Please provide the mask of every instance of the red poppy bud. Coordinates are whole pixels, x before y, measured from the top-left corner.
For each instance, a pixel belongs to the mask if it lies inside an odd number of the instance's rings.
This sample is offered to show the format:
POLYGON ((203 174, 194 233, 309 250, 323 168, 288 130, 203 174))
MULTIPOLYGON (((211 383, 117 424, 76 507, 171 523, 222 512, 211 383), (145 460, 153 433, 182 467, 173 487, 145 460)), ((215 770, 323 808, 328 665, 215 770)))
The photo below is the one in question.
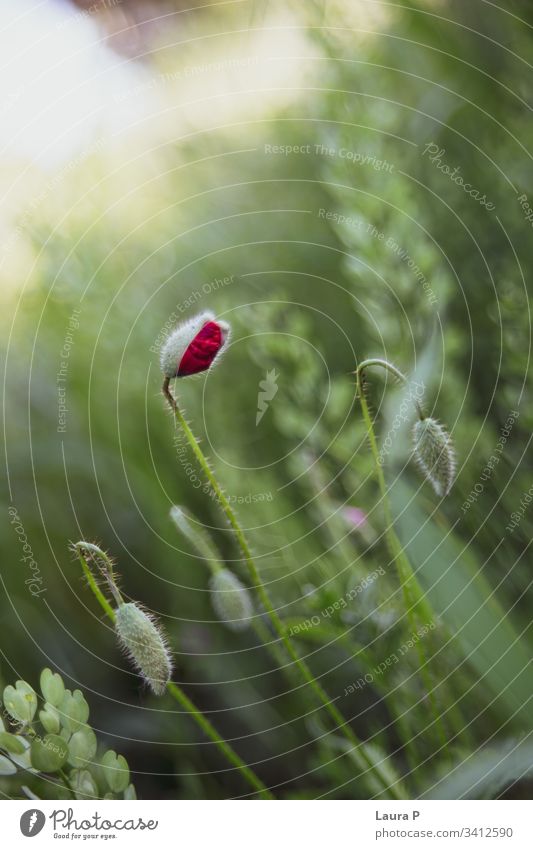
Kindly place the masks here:
POLYGON ((184 377, 199 373, 209 369, 218 358, 226 346, 229 338, 229 325, 222 321, 216 320, 214 314, 210 312, 204 312, 180 325, 170 334, 161 351, 161 368, 166 378, 184 377))

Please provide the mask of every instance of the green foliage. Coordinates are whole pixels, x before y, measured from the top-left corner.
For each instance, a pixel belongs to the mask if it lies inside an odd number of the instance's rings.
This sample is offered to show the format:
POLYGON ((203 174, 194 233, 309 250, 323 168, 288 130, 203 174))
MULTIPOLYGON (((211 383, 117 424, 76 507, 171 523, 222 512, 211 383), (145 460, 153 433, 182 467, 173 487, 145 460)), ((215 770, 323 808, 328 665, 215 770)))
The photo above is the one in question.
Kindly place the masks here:
POLYGON ((46 701, 37 722, 35 718, 39 696, 26 681, 17 681, 15 687, 9 685, 4 688, 3 703, 10 716, 11 731, 7 731, 3 722, 0 734, 0 776, 11 776, 15 787, 31 798, 135 798, 135 791, 130 782, 129 767, 124 757, 99 745, 95 732, 87 723, 89 716, 89 706, 81 690, 66 690, 62 677, 45 667, 40 676, 42 699, 53 700, 56 704, 46 701))

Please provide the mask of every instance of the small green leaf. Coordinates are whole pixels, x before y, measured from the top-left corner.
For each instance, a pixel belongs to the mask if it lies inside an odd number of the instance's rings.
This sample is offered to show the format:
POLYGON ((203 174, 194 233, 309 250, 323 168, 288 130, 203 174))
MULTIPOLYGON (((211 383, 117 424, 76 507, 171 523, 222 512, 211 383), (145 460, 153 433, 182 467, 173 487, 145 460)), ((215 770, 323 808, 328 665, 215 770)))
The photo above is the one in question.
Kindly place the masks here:
POLYGON ((115 793, 119 793, 125 790, 129 784, 130 778, 130 772, 127 762, 123 756, 116 754, 113 750, 108 750, 104 755, 101 762, 104 772, 106 780, 111 790, 115 793))
POLYGON ((26 724, 32 721, 37 708, 37 696, 34 690, 25 681, 19 680, 14 687, 9 684, 4 690, 3 699, 6 709, 13 718, 19 722, 26 724))
POLYGON ((126 800, 136 800, 137 798, 135 788, 133 784, 129 784, 127 788, 124 791, 123 798, 126 800))
POLYGON ((69 755, 68 762, 74 767, 79 768, 87 765, 87 762, 91 762, 94 758, 97 748, 97 739, 93 730, 89 727, 85 726, 73 734, 69 743, 69 755))
POLYGON ((50 702, 45 702, 44 709, 39 712, 39 718, 44 728, 47 732, 56 734, 59 733, 61 725, 60 722, 60 717, 57 709, 50 702))
POLYGON ((56 772, 62 768, 67 760, 69 750, 68 746, 60 736, 55 734, 48 734, 43 738, 38 737, 31 743, 31 762, 33 767, 39 771, 48 773, 52 772, 56 772))
POLYGON ((0 776, 12 775, 16 773, 17 769, 15 765, 3 755, 0 755, 0 776))
POLYGON ((62 725, 70 731, 74 732, 87 723, 89 716, 89 708, 88 704, 80 690, 76 690, 72 693, 70 690, 66 690, 60 705, 59 710, 62 725))
POLYGON ((52 673, 51 669, 46 668, 42 672, 40 678, 40 683, 41 691, 46 701, 56 707, 59 707, 64 696, 65 688, 62 678, 58 673, 52 673))
POLYGON ((78 799, 98 798, 98 789, 94 780, 89 770, 75 769, 69 773, 69 782, 71 787, 74 792, 77 800, 78 799))
POLYGON ((21 738, 7 732, 0 732, 0 748, 1 748, 10 753, 19 754, 23 754, 25 751, 25 747, 21 740, 21 738))

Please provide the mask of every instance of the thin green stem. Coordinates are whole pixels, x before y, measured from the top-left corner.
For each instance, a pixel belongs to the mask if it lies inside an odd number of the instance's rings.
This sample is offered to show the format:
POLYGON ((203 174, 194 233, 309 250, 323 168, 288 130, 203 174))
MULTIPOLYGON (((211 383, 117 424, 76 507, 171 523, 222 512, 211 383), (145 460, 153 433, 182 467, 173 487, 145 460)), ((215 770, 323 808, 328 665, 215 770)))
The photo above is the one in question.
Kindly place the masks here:
MULTIPOLYGON (((373 423, 366 399, 363 381, 363 370, 369 366, 376 365, 386 368, 405 383, 407 379, 391 364, 384 360, 375 360, 367 360, 360 364, 356 372, 356 386, 372 454, 375 462, 376 474, 381 495, 381 500, 385 517, 385 534, 390 552, 397 568, 409 625, 414 635, 420 624, 429 624, 435 620, 435 615, 425 596, 407 556, 395 531, 386 482, 381 462, 373 423)), ((433 685, 427 670, 427 659, 421 641, 416 642, 421 674, 435 718, 439 741, 442 745, 446 744, 446 734, 436 708, 433 685)))
POLYGON ((397 567, 406 604, 408 615, 413 610, 432 621, 435 615, 431 607, 428 603, 395 531, 386 482, 380 457, 373 423, 366 399, 363 382, 363 369, 366 365, 379 363, 381 366, 382 361, 368 360, 361 364, 356 372, 357 392, 360 402, 364 421, 371 450, 373 456, 385 519, 385 533, 389 548, 397 567))
MULTIPOLYGON (((166 688, 170 695, 189 713, 191 717, 216 746, 224 756, 241 774, 248 783, 262 798, 271 800, 275 798, 253 771, 244 762, 234 750, 221 736, 203 713, 199 710, 178 685, 172 682, 168 682, 166 688)), ((103 554, 99 548, 86 543, 78 543, 75 547, 90 588, 103 611, 114 625, 116 619, 115 612, 100 590, 82 553, 83 549, 99 556, 103 554)))
POLYGON ((198 709, 179 686, 170 681, 167 685, 167 690, 173 697, 191 716, 208 737, 214 742, 229 762, 237 768, 248 782, 259 794, 263 798, 271 800, 275 798, 251 769, 242 760, 228 743, 224 740, 205 716, 198 709))
POLYGON ((85 565, 94 581, 94 579, 86 561, 89 557, 94 562, 106 581, 115 600, 117 606, 124 603, 118 587, 115 576, 113 562, 110 556, 102 549, 98 546, 92 543, 83 541, 74 544, 73 548, 81 558, 83 554, 88 556, 84 556, 85 565))
POLYGON ((399 799, 405 798, 400 788, 391 786, 386 774, 366 751, 366 747, 359 739, 306 664, 300 657, 293 645, 282 622, 273 606, 259 573, 245 535, 230 504, 217 480, 190 427, 169 388, 170 380, 166 378, 163 385, 163 393, 173 412, 177 422, 181 427, 193 452, 215 495, 234 533, 245 559, 253 584, 274 629, 294 664, 329 714, 336 726, 344 735, 353 747, 353 756, 362 772, 369 771, 377 775, 386 792, 399 799))
MULTIPOLYGON (((184 535, 189 542, 206 564, 212 576, 214 576, 225 568, 222 561, 222 556, 216 546, 195 517, 179 505, 173 505, 170 511, 171 518, 179 532, 184 535)), ((261 643, 272 656, 277 666, 286 674, 286 658, 279 648, 279 644, 271 639, 271 635, 260 616, 254 616, 252 623, 252 627, 261 643)))

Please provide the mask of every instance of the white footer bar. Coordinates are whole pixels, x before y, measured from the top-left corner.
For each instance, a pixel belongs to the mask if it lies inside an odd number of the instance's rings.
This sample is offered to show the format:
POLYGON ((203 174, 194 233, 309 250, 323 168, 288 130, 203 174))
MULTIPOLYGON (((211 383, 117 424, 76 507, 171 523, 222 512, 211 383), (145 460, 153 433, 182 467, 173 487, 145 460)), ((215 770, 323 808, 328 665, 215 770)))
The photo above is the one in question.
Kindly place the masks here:
POLYGON ((29 802, 5 800, 0 807, 2 843, 6 847, 23 846, 46 847, 70 843, 132 847, 152 845, 222 849, 288 849, 299 847, 334 847, 365 849, 369 847, 471 847, 529 849, 533 846, 533 828, 531 824, 531 803, 526 801, 439 801, 407 802, 343 801, 129 801, 29 802))

